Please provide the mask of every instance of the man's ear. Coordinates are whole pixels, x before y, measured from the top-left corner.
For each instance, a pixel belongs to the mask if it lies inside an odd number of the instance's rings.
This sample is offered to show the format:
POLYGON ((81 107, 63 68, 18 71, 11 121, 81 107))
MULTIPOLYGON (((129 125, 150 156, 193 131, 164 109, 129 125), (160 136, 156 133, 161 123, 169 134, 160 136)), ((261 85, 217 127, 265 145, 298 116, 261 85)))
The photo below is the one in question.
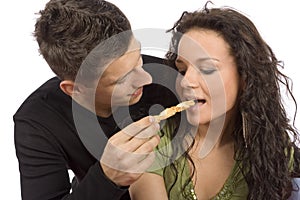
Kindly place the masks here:
POLYGON ((74 87, 74 83, 75 85, 74 81, 70 80, 65 80, 61 81, 60 85, 60 89, 66 94, 72 97, 75 88, 74 87))

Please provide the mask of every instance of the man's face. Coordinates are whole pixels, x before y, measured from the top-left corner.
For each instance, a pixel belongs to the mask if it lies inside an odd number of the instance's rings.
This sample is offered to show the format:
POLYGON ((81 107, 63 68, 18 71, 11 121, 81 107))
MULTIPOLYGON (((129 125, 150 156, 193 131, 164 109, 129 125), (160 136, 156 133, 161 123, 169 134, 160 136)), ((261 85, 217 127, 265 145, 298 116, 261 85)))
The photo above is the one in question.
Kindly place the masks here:
POLYGON ((143 63, 142 58, 140 52, 140 43, 134 39, 133 39, 127 52, 122 56, 116 59, 111 62, 103 73, 99 81, 96 89, 95 100, 95 108, 97 115, 105 117, 110 115, 112 112, 112 107, 131 105, 137 103, 140 99, 142 95, 143 90, 143 86, 152 83, 152 78, 142 67, 143 63))

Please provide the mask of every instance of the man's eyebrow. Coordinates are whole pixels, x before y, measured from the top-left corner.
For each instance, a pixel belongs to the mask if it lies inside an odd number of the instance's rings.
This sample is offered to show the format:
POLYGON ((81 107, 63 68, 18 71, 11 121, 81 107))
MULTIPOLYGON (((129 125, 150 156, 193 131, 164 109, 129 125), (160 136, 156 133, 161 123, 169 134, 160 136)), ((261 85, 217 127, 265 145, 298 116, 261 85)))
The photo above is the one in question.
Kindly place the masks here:
MULTIPOLYGON (((131 73, 135 70, 136 67, 133 68, 133 69, 128 72, 123 76, 116 80, 114 83, 116 83, 123 80, 124 79, 131 73)), ((140 55, 136 61, 136 63, 138 63, 142 56, 141 57, 141 53, 140 55)), ((140 50, 141 52, 141 49, 140 50)))

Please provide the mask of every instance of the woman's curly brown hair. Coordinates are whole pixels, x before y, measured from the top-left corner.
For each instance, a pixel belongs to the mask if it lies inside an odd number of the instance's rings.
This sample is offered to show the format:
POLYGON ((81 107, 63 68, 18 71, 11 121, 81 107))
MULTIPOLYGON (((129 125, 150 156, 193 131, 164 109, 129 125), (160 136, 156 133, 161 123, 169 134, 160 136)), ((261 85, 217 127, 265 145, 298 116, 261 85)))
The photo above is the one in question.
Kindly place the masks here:
MULTIPOLYGON (((237 65, 239 74, 245 82, 245 86, 239 98, 239 103, 238 107, 241 113, 246 113, 248 124, 248 134, 244 140, 241 116, 236 124, 236 130, 234 134, 235 154, 235 160, 240 162, 240 167, 245 177, 249 190, 248 200, 266 199, 279 200, 286 199, 291 195, 292 189, 291 178, 299 175, 300 156, 298 147, 294 144, 298 141, 298 134, 297 130, 288 118, 282 102, 281 90, 281 86, 285 87, 288 93, 295 103, 296 108, 295 117, 297 112, 297 105, 291 90, 291 80, 278 69, 283 66, 282 62, 278 61, 272 50, 262 38, 253 23, 245 16, 233 9, 226 7, 209 9, 206 4, 202 10, 191 12, 184 12, 181 17, 170 30, 173 34, 170 50, 167 54, 171 66, 175 67, 176 52, 181 35, 194 28, 206 29, 217 32, 230 46, 230 52, 234 59, 237 65), (295 168, 291 171, 289 168, 290 157, 292 150, 294 153, 294 164, 295 168), (245 140, 247 144, 246 148, 245 140)), ((185 156, 189 157, 187 153, 185 156)))

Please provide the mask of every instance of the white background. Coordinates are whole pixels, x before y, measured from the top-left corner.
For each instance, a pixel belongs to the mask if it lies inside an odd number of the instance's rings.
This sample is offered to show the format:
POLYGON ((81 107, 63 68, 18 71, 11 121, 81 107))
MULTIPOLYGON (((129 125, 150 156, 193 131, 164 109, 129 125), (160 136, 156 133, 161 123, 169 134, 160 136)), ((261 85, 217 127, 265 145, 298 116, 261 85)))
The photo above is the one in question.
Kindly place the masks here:
MULTIPOLYGON (((44 7, 46 0, 30 0, 24 1, 18 0, 16 1, 1 1, 0 6, 0 19, 1 33, 0 41, 2 78, 0 78, 1 87, 0 110, 1 114, 0 119, 1 123, 0 134, 0 163, 0 199, 9 199, 16 200, 21 199, 20 195, 19 176, 18 166, 15 154, 13 135, 13 125, 12 116, 23 101, 30 93, 46 80, 53 76, 49 68, 38 52, 38 47, 32 36, 35 20, 37 16, 34 14, 44 7)), ((291 77, 294 83, 294 92, 296 99, 300 102, 299 56, 300 34, 299 25, 300 13, 296 4, 297 1, 287 0, 267 1, 269 0, 214 0, 215 6, 227 5, 235 8, 246 14, 256 25, 261 34, 265 40, 273 49, 278 59, 284 61, 285 65, 284 73, 291 77)), ((203 7, 205 1, 201 0, 188 0, 184 1, 164 0, 112 0, 128 17, 132 24, 132 29, 154 28, 167 29, 172 27, 174 22, 179 18, 184 10, 192 11, 203 7)), ((290 117, 294 111, 294 106, 287 106, 290 117)), ((299 116, 296 120, 296 126, 300 129, 299 116)), ((287 99, 285 104, 291 104, 287 99)))

